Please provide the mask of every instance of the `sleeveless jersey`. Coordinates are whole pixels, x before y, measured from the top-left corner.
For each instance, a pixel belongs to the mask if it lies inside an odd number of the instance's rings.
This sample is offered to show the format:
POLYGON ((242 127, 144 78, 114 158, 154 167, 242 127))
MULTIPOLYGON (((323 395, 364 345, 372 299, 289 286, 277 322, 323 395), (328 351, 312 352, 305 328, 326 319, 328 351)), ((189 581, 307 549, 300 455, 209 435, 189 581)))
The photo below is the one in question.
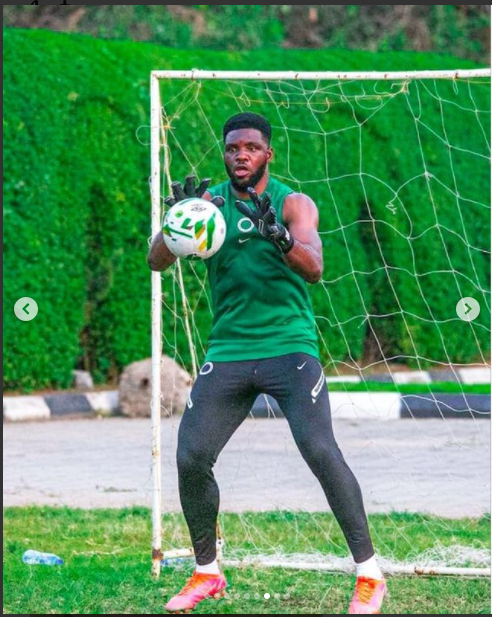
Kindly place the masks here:
MULTIPOLYGON (((213 308, 213 325, 209 337, 205 361, 231 361, 260 359, 298 352, 304 352, 320 359, 313 308, 306 281, 286 265, 279 250, 270 242, 261 236, 251 220, 237 210, 231 184, 227 181, 208 190, 211 195, 224 197, 225 203, 221 209, 227 225, 226 237, 220 250, 204 262, 207 268, 213 308)), ((289 187, 270 177, 266 190, 270 195, 279 222, 283 223, 282 211, 285 197, 293 192, 289 187)), ((243 199, 251 208, 256 207, 247 199, 243 199)))

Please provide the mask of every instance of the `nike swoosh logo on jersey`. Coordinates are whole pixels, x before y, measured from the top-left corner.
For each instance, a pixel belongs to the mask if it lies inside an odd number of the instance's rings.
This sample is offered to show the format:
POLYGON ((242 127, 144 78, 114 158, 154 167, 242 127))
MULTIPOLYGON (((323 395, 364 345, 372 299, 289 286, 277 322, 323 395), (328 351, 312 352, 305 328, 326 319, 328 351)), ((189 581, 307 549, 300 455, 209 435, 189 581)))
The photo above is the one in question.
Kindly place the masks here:
POLYGON ((304 367, 307 362, 307 361, 305 362, 300 366, 297 367, 298 370, 300 370, 304 367))
POLYGON ((243 243, 248 241, 249 239, 250 241, 250 238, 247 238, 243 239, 239 239, 239 243, 243 243))

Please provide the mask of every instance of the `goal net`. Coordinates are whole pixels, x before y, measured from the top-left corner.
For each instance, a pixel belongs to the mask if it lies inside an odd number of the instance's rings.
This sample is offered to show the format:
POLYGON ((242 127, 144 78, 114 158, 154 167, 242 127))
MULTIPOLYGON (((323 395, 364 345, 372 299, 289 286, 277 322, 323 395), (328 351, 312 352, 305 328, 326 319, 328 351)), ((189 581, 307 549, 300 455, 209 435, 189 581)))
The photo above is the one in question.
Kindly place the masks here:
MULTIPOLYGON (((260 73, 156 71, 152 73, 152 236, 158 233, 171 183, 191 173, 219 184, 226 178, 223 160, 222 125, 233 114, 246 110, 265 115, 272 125, 275 156, 269 172, 276 178, 311 197, 319 208, 319 231, 324 253, 324 273, 319 284, 309 285, 337 439, 362 488, 374 544, 387 573, 489 574, 488 528, 490 496, 488 418, 490 410, 490 246, 490 74, 489 70, 409 73, 260 73), (481 309, 473 321, 459 318, 456 304, 471 297, 481 309)), ((348 549, 319 484, 299 454, 281 411, 273 400, 261 395, 247 420, 226 447, 213 470, 221 490, 220 528, 224 541, 222 560, 233 565, 257 564, 266 567, 351 571, 348 549)), ((178 262, 162 274, 153 273, 153 396, 152 413, 154 573, 158 573, 162 561, 190 555, 190 543, 179 502, 175 453, 181 411, 161 406, 160 373, 161 351, 196 377, 203 361, 213 316, 204 262, 178 262)))

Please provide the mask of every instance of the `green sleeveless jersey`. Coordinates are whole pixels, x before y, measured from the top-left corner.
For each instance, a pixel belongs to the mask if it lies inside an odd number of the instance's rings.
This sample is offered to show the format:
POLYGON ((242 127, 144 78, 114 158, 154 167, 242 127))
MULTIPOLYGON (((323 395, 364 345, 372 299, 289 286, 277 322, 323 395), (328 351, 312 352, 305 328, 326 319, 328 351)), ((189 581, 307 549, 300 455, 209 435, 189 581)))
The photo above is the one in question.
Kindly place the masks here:
MULTIPOLYGON (((223 196, 226 202, 221 209, 227 225, 226 237, 220 250, 205 262, 207 268, 212 299, 213 325, 209 338, 205 361, 232 361, 260 359, 298 352, 304 352, 320 359, 313 309, 306 281, 286 265, 279 250, 271 243, 261 236, 251 220, 238 211, 235 205, 236 198, 228 181, 209 189, 211 196, 223 196)), ((271 177, 265 190, 270 194, 279 222, 283 223, 282 211, 285 197, 294 191, 271 177)))

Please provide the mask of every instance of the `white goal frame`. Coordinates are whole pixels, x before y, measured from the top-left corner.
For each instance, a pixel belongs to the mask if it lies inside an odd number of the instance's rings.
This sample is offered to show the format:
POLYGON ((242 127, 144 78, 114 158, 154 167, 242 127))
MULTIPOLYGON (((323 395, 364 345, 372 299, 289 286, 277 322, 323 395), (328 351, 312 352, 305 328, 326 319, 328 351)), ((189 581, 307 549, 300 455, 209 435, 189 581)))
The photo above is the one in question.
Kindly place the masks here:
MULTIPOLYGON (((152 238, 160 231, 161 217, 161 167, 160 154, 161 146, 167 147, 162 138, 161 113, 160 80, 236 80, 333 81, 364 80, 368 81, 389 80, 435 79, 446 80, 482 78, 491 77, 491 69, 459 70, 398 71, 340 72, 334 71, 312 72, 278 71, 248 71, 172 70, 155 70, 150 73, 151 127, 151 220, 152 238)), ((184 549, 162 552, 161 439, 161 388, 160 371, 162 352, 162 289, 161 274, 153 271, 151 276, 152 294, 151 308, 152 364, 152 388, 151 411, 152 443, 152 573, 157 578, 160 574, 162 558, 190 557, 194 552, 190 549, 184 549)), ((386 570, 388 574, 394 574, 491 576, 490 568, 480 569, 446 568, 418 568, 410 566, 402 566, 386 570)), ((301 569, 313 569, 329 571, 340 571, 339 567, 322 564, 284 563, 275 561, 268 563, 261 563, 262 567, 281 567, 301 569)), ((226 562, 230 565, 240 565, 244 562, 226 562)), ((219 547, 223 544, 220 538, 219 547)))

